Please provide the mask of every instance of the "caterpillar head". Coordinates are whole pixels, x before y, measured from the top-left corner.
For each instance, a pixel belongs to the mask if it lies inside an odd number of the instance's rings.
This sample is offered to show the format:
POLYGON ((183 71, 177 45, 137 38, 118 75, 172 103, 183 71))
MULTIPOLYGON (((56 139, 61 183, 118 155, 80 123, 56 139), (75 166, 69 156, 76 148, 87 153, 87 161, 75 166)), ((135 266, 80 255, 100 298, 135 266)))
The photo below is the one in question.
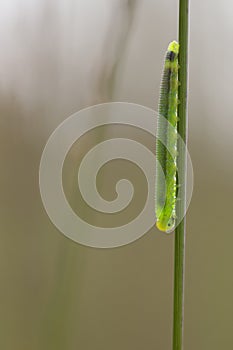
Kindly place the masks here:
POLYGON ((157 221, 156 224, 157 228, 161 231, 169 233, 170 232, 175 228, 175 218, 173 217, 168 218, 164 215, 161 215, 157 221))

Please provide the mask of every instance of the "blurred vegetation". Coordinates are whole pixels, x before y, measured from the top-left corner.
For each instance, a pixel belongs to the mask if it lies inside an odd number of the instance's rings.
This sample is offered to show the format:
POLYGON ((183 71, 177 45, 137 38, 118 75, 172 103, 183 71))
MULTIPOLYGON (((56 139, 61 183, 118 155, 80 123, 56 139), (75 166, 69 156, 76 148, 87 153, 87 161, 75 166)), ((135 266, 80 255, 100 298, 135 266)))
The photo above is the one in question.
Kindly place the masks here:
MULTIPOLYGON (((0 348, 5 350, 102 349, 155 349, 171 349, 173 238, 160 233, 154 228, 139 240, 121 248, 105 250, 81 246, 65 238, 50 222, 41 203, 38 184, 38 168, 43 147, 52 131, 71 114, 94 103, 112 100, 134 102, 156 109, 164 50, 176 31, 177 1, 142 2, 124 1, 60 1, 52 2, 34 0, 30 2, 10 0, 0 5, 2 54, 0 60, 1 127, 0 132, 2 165, 0 174, 1 194, 0 296, 1 306, 0 329, 0 348)), ((215 3, 209 1, 191 4, 191 21, 189 123, 189 146, 194 168, 194 193, 187 217, 187 237, 185 299, 185 350, 231 349, 233 344, 232 324, 233 320, 233 280, 231 270, 233 261, 232 252, 233 237, 230 226, 233 169, 232 160, 232 105, 231 88, 233 73, 230 69, 233 53, 230 45, 232 29, 231 2, 215 3)), ((102 130, 94 138, 101 139, 106 131, 102 130)), ((110 168, 105 174, 105 180, 111 172, 110 168)), ((74 157, 78 162, 79 153, 74 157)))

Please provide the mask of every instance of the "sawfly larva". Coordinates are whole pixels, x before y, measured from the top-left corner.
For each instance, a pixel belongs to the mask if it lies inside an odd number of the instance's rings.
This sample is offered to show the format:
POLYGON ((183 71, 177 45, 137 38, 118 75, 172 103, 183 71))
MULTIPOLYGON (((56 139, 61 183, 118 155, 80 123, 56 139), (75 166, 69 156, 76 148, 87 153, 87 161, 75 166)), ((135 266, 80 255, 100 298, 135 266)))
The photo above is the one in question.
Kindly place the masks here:
POLYGON ((157 220, 156 225, 159 230, 166 232, 172 231, 175 227, 176 217, 177 185, 177 167, 176 163, 177 153, 177 122, 178 86, 178 59, 179 45, 175 40, 169 44, 166 54, 160 91, 159 112, 157 124, 156 145, 156 206, 155 211, 157 220))

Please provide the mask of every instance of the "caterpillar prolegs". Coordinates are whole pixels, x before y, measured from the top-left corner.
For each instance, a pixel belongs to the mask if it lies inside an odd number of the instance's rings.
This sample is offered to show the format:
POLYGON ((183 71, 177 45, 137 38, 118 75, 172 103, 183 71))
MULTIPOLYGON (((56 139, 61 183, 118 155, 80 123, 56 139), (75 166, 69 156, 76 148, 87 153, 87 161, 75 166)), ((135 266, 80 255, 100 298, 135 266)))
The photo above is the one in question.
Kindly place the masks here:
POLYGON ((160 91, 159 108, 158 112, 159 112, 157 123, 156 146, 156 202, 155 211, 157 220, 156 225, 159 230, 166 232, 172 231, 175 227, 176 217, 177 185, 177 167, 176 163, 177 153, 177 124, 178 86, 178 59, 179 45, 176 41, 172 41, 169 45, 166 53, 160 91))

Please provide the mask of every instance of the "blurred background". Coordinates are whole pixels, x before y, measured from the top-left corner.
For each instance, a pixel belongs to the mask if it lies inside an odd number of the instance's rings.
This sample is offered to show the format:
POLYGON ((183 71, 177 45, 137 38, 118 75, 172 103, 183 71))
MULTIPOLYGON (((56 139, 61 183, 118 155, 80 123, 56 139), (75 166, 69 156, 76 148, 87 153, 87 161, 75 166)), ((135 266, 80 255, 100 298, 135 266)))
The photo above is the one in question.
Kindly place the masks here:
MULTIPOLYGON (((63 236, 51 223, 42 205, 38 183, 39 162, 44 147, 52 131, 72 113, 97 103, 115 101, 132 102, 156 109, 159 95, 159 88, 164 55, 168 43, 177 37, 178 1, 124 0, 51 0, 9 1, 0 2, 0 40, 1 44, 0 67, 0 143, 1 164, 0 179, 1 192, 0 297, 0 348, 6 350, 70 350, 79 349, 88 350, 171 349, 173 262, 173 236, 162 234, 154 228, 134 243, 114 249, 94 249, 80 245, 63 236)), ((189 102, 189 137, 188 144, 194 168, 194 192, 187 216, 184 350, 233 349, 233 285, 232 264, 233 232, 231 222, 233 165, 232 161, 233 135, 232 91, 233 71, 232 20, 233 6, 230 0, 217 1, 191 1, 190 16, 189 102)), ((81 145, 71 150, 66 163, 64 181, 67 194, 74 206, 79 207, 69 169, 73 169, 86 147, 106 137, 106 129, 85 135, 81 145)), ((104 173, 104 180, 99 185, 105 196, 111 200, 115 185, 107 179, 113 172, 112 164, 104 173)), ((152 148, 154 140, 148 140, 132 128, 125 131, 120 129, 114 131, 108 130, 108 135, 133 135, 152 148)), ((118 170, 123 168, 115 165, 114 172, 120 176, 134 176, 134 168, 126 165, 124 175, 118 170)), ((86 211, 86 220, 105 225, 97 214, 86 211)), ((134 185, 146 191, 139 175, 134 185)), ((132 203, 132 213, 140 204, 140 197, 137 203, 132 203)))

